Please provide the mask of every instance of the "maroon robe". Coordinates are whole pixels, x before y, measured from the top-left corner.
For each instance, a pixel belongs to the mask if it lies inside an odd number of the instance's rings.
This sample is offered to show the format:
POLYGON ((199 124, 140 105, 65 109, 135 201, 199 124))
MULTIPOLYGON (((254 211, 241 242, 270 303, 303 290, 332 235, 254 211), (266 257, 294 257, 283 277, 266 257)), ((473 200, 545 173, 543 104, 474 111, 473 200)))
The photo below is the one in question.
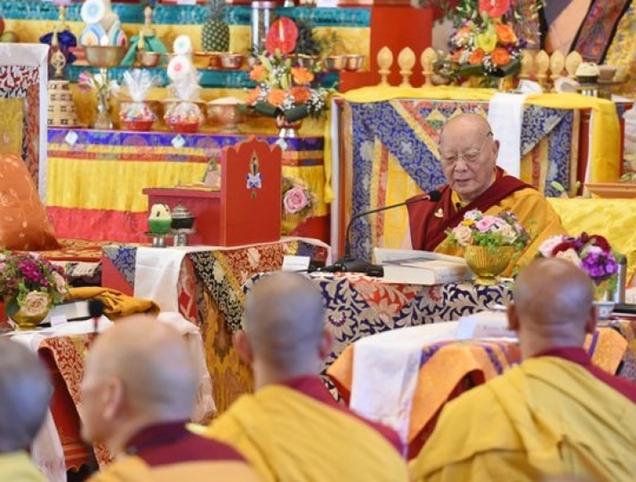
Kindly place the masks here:
MULTIPOLYGON (((513 193, 523 189, 532 187, 518 179, 505 173, 501 168, 497 167, 495 182, 483 193, 477 199, 463 207, 454 206, 451 197, 453 192, 448 185, 440 189, 441 197, 438 202, 430 201, 411 202, 407 204, 411 237, 412 248, 416 250, 434 251, 437 246, 446 238, 446 231, 455 227, 461 222, 466 212, 477 209, 485 213, 488 209, 513 193)), ((410 199, 415 200, 423 195, 419 195, 410 199)))

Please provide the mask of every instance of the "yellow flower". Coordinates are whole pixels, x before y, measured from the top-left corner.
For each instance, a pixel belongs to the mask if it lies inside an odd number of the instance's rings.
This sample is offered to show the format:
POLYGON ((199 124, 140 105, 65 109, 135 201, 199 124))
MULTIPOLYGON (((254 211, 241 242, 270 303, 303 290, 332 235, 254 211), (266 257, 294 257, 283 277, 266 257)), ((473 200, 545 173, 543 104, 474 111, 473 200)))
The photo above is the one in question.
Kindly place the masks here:
POLYGON ((461 223, 462 225, 470 227, 471 226, 475 223, 474 222, 472 219, 464 219, 461 223))
POLYGON ((496 33, 493 29, 489 29, 477 36, 476 41, 476 46, 481 49, 487 54, 493 51, 497 44, 497 37, 496 33))

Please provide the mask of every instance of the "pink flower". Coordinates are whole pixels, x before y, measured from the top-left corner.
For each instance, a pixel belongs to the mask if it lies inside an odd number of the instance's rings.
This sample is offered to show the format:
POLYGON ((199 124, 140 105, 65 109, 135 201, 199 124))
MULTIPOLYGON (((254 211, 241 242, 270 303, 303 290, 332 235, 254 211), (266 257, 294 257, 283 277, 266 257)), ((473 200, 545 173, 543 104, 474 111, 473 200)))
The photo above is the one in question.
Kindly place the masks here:
POLYGON ((283 205, 286 211, 291 214, 295 214, 299 212, 309 205, 309 200, 305 191, 302 186, 295 186, 287 191, 284 196, 283 201, 283 205))
POLYGON ((573 263, 580 268, 582 265, 582 261, 575 250, 571 248, 565 251, 561 251, 557 253, 555 257, 558 258, 564 259, 573 263))
POLYGON ((496 223, 496 218, 495 218, 491 216, 486 216, 476 222, 475 226, 480 232, 485 233, 489 231, 496 223))
POLYGON ((453 235, 454 235, 459 245, 464 246, 469 246, 472 242, 472 230, 467 226, 461 224, 452 230, 453 235))
POLYGON ((40 315, 48 311, 50 303, 50 299, 47 293, 38 291, 31 291, 26 296, 20 307, 23 313, 27 316, 35 316, 40 315))
POLYGON ((544 241, 539 248, 540 254, 544 257, 552 257, 554 248, 563 242, 567 238, 562 235, 558 235, 549 238, 544 241))
POLYGON ((67 283, 63 276, 54 270, 51 274, 53 280, 54 288, 60 295, 65 296, 68 294, 68 290, 67 283))

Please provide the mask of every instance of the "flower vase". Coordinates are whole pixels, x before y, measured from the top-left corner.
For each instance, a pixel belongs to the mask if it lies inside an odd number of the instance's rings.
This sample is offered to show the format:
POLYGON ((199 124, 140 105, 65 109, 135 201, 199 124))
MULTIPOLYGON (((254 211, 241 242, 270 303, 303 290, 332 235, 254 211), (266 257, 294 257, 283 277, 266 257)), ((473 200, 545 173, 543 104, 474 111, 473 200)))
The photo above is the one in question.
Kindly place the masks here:
POLYGON ((477 277, 474 283, 482 285, 492 285, 496 284, 498 275, 504 271, 511 261, 515 251, 514 246, 502 246, 493 248, 482 246, 469 245, 464 248, 464 258, 469 267, 477 277))
MULTIPOLYGON (((38 326, 47 316, 51 307, 51 302, 50 297, 46 296, 46 303, 33 312, 29 312, 24 307, 20 307, 10 315, 10 319, 14 322, 18 330, 32 330, 38 327, 38 326)), ((7 307, 18 306, 17 301, 16 300, 12 300, 5 304, 7 307)))
POLYGON ((602 323, 607 321, 611 317, 615 304, 613 297, 613 292, 614 290, 612 280, 606 280, 595 286, 594 295, 594 301, 593 303, 596 311, 597 321, 602 323))
POLYGON ((108 94, 104 93, 98 93, 97 98, 97 114, 96 119, 93 126, 96 129, 105 130, 109 130, 113 128, 113 124, 110 115, 110 108, 108 100, 108 94))
POLYGON ((298 131, 302 125, 302 119, 294 121, 289 121, 284 115, 280 115, 276 117, 276 125, 279 130, 278 138, 298 138, 298 131))

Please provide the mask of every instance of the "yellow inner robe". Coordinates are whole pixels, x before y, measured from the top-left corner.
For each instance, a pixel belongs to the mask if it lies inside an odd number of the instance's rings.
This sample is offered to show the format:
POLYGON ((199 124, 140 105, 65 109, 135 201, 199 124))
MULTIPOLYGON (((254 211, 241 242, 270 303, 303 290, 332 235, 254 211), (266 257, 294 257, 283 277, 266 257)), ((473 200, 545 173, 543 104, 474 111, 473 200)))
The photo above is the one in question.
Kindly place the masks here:
POLYGON ((46 482, 46 478, 42 475, 34 465, 26 452, 22 451, 17 452, 3 453, 0 454, 0 481, 25 482, 46 482))
POLYGON ((248 464, 240 461, 225 461, 219 460, 182 462, 162 465, 152 467, 148 465, 138 456, 126 455, 114 462, 103 470, 90 478, 88 482, 173 482, 177 481, 190 482, 206 482, 216 480, 238 482, 258 482, 258 478, 248 464))
POLYGON ((586 477, 596 481, 632 482, 636 474, 636 404, 576 364, 556 357, 531 358, 484 385, 468 392, 446 406, 431 437, 411 466, 412 481, 514 481, 519 482, 540 480, 543 474, 565 474, 586 477))
POLYGON ((406 463, 388 441, 365 423, 294 390, 280 385, 271 385, 263 388, 253 395, 244 395, 208 427, 194 426, 193 430, 205 436, 210 436, 229 444, 243 454, 264 481, 305 482, 347 481, 404 482, 408 479, 406 463))
MULTIPOLYGON (((516 270, 522 268, 535 258, 542 243, 547 239, 556 235, 566 234, 561 224, 561 220, 544 196, 534 189, 526 188, 513 193, 488 209, 485 214, 496 215, 504 211, 512 211, 517 217, 522 226, 529 232, 531 240, 527 247, 515 256, 504 272, 503 276, 512 276, 516 270)), ((463 257, 463 247, 453 245, 446 239, 436 247, 435 252, 463 257)), ((461 202, 459 196, 453 191, 451 198, 454 205, 461 202)), ((449 212, 444 215, 449 216, 449 212)))

